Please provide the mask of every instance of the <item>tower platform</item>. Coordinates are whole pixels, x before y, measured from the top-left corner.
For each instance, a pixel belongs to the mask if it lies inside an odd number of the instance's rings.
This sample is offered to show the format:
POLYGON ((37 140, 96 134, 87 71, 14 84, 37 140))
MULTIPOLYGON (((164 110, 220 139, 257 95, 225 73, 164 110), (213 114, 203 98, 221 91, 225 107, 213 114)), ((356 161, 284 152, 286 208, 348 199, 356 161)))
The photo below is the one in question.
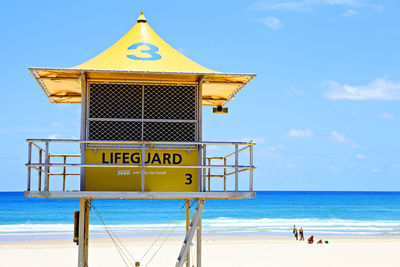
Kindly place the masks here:
POLYGON ((213 199, 217 200, 238 199, 248 199, 257 197, 255 192, 138 192, 116 191, 111 192, 97 191, 27 191, 24 192, 25 197, 42 198, 81 198, 104 199, 213 199))

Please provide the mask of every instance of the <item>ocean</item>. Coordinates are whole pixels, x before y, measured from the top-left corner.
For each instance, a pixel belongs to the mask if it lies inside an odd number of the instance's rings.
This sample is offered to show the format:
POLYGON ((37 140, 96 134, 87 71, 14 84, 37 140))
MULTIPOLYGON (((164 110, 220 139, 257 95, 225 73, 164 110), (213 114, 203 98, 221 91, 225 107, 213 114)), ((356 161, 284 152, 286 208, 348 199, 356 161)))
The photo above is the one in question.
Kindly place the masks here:
MULTIPOLYGON (((235 200, 207 200, 203 217, 203 231, 205 235, 271 235, 290 236, 293 225, 304 228, 305 235, 334 236, 400 236, 400 192, 327 192, 305 191, 257 191, 257 199, 235 200)), ((79 201, 75 199, 43 199, 25 198, 22 192, 0 192, 0 241, 9 240, 48 239, 71 238, 73 229, 74 211, 79 210, 79 201)), ((121 235, 130 236, 137 236, 156 235, 168 225, 167 232, 173 230, 173 234, 184 234, 185 213, 184 200, 102 200, 98 199, 92 201, 101 216, 109 227, 121 235)), ((91 235, 101 237, 105 236, 104 226, 94 211, 90 218, 91 235)))

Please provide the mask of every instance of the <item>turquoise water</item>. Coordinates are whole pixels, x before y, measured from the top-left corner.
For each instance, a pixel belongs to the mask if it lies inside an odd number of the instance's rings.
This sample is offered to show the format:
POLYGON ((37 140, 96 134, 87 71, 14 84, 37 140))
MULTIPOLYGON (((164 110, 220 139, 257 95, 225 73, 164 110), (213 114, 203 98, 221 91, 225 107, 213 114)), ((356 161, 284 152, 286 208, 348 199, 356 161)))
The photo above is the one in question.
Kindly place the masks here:
MULTIPOLYGON (((257 234, 290 235, 292 225, 303 227, 306 233, 321 235, 378 236, 400 236, 400 192, 277 192, 262 191, 257 193, 257 199, 241 200, 207 200, 203 217, 203 226, 206 234, 257 234)), ((36 233, 47 233, 50 239, 51 234, 71 234, 73 222, 73 212, 79 209, 79 201, 74 199, 43 199, 25 198, 22 192, 0 192, 0 239, 6 239, 18 235, 32 236, 36 233)), ((173 225, 181 220, 177 227, 176 232, 183 232, 184 216, 184 200, 94 200, 93 202, 108 225, 122 233, 151 234, 158 232, 180 211, 173 225)), ((103 233, 103 228, 96 216, 92 213, 90 222, 92 232, 103 233)))

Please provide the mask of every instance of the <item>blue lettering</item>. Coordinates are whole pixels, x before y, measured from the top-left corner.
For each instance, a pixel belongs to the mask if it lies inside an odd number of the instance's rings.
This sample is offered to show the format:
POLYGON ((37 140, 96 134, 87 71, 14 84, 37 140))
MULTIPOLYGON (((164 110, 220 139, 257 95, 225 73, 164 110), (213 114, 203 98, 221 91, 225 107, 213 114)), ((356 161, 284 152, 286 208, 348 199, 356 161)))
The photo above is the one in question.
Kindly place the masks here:
POLYGON ((145 164, 148 164, 150 162, 150 158, 151 154, 150 156, 151 153, 148 153, 147 156, 148 156, 146 162, 145 160, 145 164))
POLYGON ((156 160, 160 165, 161 163, 161 161, 159 156, 158 153, 155 153, 155 154, 151 163, 153 164, 156 160))
POLYGON ((105 154, 103 151, 102 156, 102 163, 106 164, 110 163, 105 160, 105 154))
POLYGON ((181 155, 177 154, 173 154, 173 164, 180 164, 182 162, 182 158, 181 155), (176 159, 178 158, 179 160, 176 159))
POLYGON ((122 154, 123 156, 123 162, 124 164, 128 164, 129 162, 129 153, 124 153, 122 154))
POLYGON ((140 162, 140 154, 138 153, 133 153, 131 156, 131 162, 135 164, 139 164, 140 162))
POLYGON ((115 163, 117 164, 119 159, 121 159, 121 153, 115 153, 115 163))
POLYGON ((165 166, 167 161, 169 165, 170 163, 171 165, 171 163, 170 159, 171 155, 167 153, 164 153, 163 156, 163 163, 165 166))

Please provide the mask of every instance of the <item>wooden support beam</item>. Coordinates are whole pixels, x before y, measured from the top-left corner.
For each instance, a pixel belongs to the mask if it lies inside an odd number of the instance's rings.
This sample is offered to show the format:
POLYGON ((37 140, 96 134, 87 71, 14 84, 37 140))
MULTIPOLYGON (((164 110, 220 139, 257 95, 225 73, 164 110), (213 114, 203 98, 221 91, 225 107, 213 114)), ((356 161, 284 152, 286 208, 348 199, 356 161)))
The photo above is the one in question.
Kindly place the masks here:
MULTIPOLYGON (((185 199, 186 205, 186 235, 188 235, 190 227, 190 216, 191 218, 190 209, 190 199, 185 199)), ((190 246, 187 255, 186 267, 190 267, 190 246)), ((190 243, 189 245, 191 245, 190 243)))
POLYGON ((90 204, 91 200, 87 198, 81 198, 80 201, 79 224, 79 236, 78 259, 78 267, 88 267, 88 251, 89 231, 89 222, 90 208, 90 204))
POLYGON ((196 261, 197 267, 201 267, 202 261, 201 263, 202 257, 202 220, 200 216, 200 218, 197 227, 197 232, 196 236, 197 238, 197 242, 196 249, 197 247, 196 257, 196 261))

